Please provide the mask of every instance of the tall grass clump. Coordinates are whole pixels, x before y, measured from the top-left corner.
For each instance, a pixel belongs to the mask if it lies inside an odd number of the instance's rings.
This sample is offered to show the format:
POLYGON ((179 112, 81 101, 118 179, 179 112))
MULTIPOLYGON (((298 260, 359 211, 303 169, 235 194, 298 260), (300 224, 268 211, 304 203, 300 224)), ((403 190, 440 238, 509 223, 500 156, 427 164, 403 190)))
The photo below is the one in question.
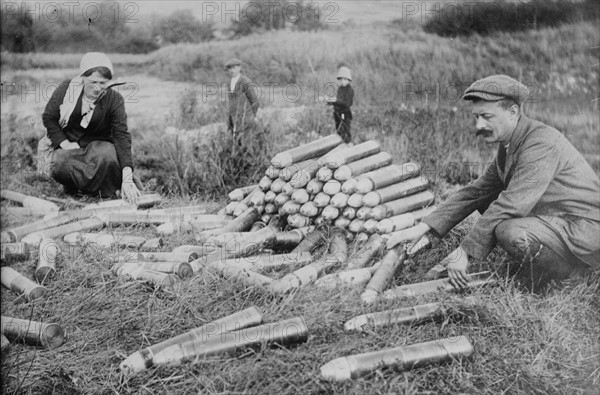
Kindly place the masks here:
POLYGON ((217 122, 224 117, 225 111, 221 103, 214 101, 204 105, 198 102, 198 92, 192 88, 184 92, 179 99, 177 110, 172 119, 174 132, 169 134, 161 133, 143 136, 142 141, 136 145, 136 166, 144 179, 154 179, 156 184, 163 192, 183 196, 199 194, 214 197, 222 196, 234 188, 255 183, 263 176, 273 154, 268 130, 259 124, 234 137, 226 128, 225 124, 217 122))
POLYGON ((496 0, 489 2, 459 2, 446 5, 437 3, 437 7, 432 7, 432 15, 423 26, 424 31, 446 37, 466 36, 474 34, 487 35, 496 32, 512 32, 549 27, 555 27, 568 23, 573 23, 588 20, 597 20, 600 16, 600 4, 597 0, 574 1, 533 1, 529 2, 501 1, 496 0))

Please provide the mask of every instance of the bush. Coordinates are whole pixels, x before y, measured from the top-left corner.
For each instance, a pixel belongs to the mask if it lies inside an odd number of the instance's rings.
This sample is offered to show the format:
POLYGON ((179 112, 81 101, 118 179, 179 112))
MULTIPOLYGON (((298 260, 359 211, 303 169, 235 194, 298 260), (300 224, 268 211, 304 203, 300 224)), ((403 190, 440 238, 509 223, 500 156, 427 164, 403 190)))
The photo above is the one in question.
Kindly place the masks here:
POLYGON ((478 2, 453 3, 449 6, 437 4, 438 8, 433 8, 433 16, 423 26, 424 32, 433 33, 446 37, 465 36, 473 34, 486 35, 498 31, 511 32, 548 27, 556 27, 562 24, 586 20, 598 19, 600 15, 600 3, 596 0, 587 0, 582 2, 568 1, 563 2, 555 1, 516 2, 510 1, 478 2))

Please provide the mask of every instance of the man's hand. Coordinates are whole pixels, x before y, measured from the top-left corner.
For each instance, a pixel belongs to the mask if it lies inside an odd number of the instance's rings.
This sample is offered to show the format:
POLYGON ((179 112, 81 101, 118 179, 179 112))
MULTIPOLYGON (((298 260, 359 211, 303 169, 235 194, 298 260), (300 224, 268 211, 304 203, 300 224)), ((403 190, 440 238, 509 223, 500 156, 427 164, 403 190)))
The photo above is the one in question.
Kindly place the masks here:
POLYGON ((65 150, 72 150, 81 148, 77 142, 70 142, 69 140, 65 140, 60 143, 60 147, 65 150))
POLYGON ((460 246, 442 261, 442 265, 447 266, 448 276, 451 284, 456 288, 463 288, 467 286, 469 281, 468 280, 467 268, 469 264, 469 259, 467 253, 460 246))
POLYGON ((123 199, 129 203, 135 205, 142 194, 141 193, 134 182, 132 168, 130 167, 124 167, 123 170, 122 184, 121 189, 123 199))
POLYGON ((389 238, 387 242, 387 249, 391 249, 401 243, 406 244, 409 251, 431 228, 426 224, 422 222, 417 225, 411 228, 406 229, 389 238))

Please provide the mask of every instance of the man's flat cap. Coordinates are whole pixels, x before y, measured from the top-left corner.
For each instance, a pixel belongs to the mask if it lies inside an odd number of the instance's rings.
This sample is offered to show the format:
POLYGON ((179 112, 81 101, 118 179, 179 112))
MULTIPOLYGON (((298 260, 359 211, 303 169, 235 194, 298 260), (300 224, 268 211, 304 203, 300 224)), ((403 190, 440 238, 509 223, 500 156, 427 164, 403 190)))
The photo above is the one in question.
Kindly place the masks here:
POLYGON ((224 67, 226 67, 237 66, 242 65, 242 61, 236 58, 230 58, 224 63, 224 67))
POLYGON ((518 105, 522 105, 530 94, 530 90, 524 85, 511 77, 504 75, 493 75, 476 81, 464 91, 463 100, 475 100, 479 99, 487 101, 498 101, 506 98, 513 99, 518 105))

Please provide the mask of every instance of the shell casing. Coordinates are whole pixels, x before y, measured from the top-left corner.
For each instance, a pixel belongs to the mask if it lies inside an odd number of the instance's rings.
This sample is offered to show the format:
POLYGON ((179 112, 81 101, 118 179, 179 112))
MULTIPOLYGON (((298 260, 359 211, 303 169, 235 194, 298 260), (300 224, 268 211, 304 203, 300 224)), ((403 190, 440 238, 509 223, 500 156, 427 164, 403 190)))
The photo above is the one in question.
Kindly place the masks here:
POLYGON ((136 254, 138 259, 144 261, 151 261, 174 262, 186 262, 188 263, 198 258, 199 256, 197 252, 180 252, 180 253, 171 251, 173 252, 141 252, 136 254))
POLYGON ((333 180, 333 170, 325 166, 322 166, 318 171, 316 175, 316 180, 324 183, 333 180))
POLYGON ((367 193, 363 199, 363 204, 370 207, 374 207, 381 204, 417 193, 425 190, 428 188, 429 184, 428 180, 423 177, 416 177, 367 193))
POLYGON ((420 174, 420 167, 417 163, 409 162, 401 165, 392 164, 367 173, 362 174, 356 178, 358 178, 358 182, 356 186, 356 191, 365 194, 369 192, 383 188, 389 185, 392 185, 417 176, 420 174))
POLYGON ((277 195, 277 193, 273 192, 274 191, 270 190, 266 192, 265 193, 265 199, 264 197, 265 203, 273 203, 277 195))
POLYGON ((231 332, 223 332, 219 335, 211 336, 203 341, 191 341, 170 346, 155 354, 154 361, 156 365, 178 365, 186 361, 194 362, 202 358, 214 355, 218 355, 235 351, 239 348, 267 344, 289 345, 304 342, 308 339, 308 329, 304 320, 300 316, 291 319, 238 330, 231 332))
POLYGON ((300 162, 306 159, 312 158, 323 155, 327 153, 339 145, 343 142, 339 135, 334 134, 310 142, 276 154, 271 161, 271 165, 280 169, 295 163, 300 162))
POLYGON ((376 233, 376 229, 379 222, 379 221, 372 219, 368 219, 363 225, 363 231, 368 234, 370 235, 376 233))
POLYGON ((42 283, 53 276, 56 271, 56 264, 61 251, 60 245, 52 239, 43 239, 40 244, 39 249, 39 257, 35 272, 35 276, 38 282, 42 283))
POLYGON ((278 178, 274 180, 273 181, 270 188, 271 190, 272 191, 276 193, 281 193, 283 188, 286 183, 287 182, 282 179, 278 178))
POLYGON ((1 316, 1 328, 2 334, 11 340, 21 340, 28 344, 35 345, 39 345, 47 349, 51 350, 61 346, 64 342, 64 332, 61 326, 55 323, 46 323, 15 318, 5 316, 1 316))
POLYGON ((354 162, 366 157, 379 153, 380 149, 380 144, 374 140, 370 140, 360 144, 345 148, 345 149, 330 153, 325 160, 327 166, 331 169, 337 169, 342 166, 349 163, 354 162))
POLYGON ((358 209, 363 207, 363 201, 364 194, 354 193, 350 195, 347 203, 348 206, 358 209))
POLYGON ((251 186, 240 187, 242 188, 237 188, 233 190, 228 194, 228 198, 233 201, 241 201, 249 194, 255 190, 258 186, 259 185, 249 185, 251 186))
POLYGON ((341 191, 349 195, 353 194, 356 192, 355 188, 358 182, 358 180, 354 178, 352 178, 343 182, 341 187, 341 191))
MULTIPOLYGON (((369 207, 363 206, 357 210, 356 216, 357 218, 365 221, 369 219, 371 214, 372 209, 369 207)), ((364 230, 364 225, 363 228, 364 230)))
POLYGON ((309 201, 309 194, 306 189, 301 189, 294 190, 294 192, 291 196, 291 200, 296 203, 301 205, 309 201))
POLYGON ((318 215, 319 213, 319 208, 311 201, 309 201, 305 203, 300 207, 300 214, 301 214, 307 217, 314 217, 318 215))
POLYGON ((22 239, 22 241, 38 249, 40 242, 45 238, 53 238, 62 237, 70 233, 99 229, 106 225, 105 221, 101 218, 97 216, 94 216, 80 221, 69 223, 29 234, 22 239))
POLYGON ((387 349, 339 358, 331 361, 321 367, 321 375, 327 379, 337 381, 344 381, 361 377, 370 373, 382 367, 393 367, 395 371, 404 371, 419 367, 451 360, 469 357, 473 351, 473 346, 467 337, 463 336, 448 338, 387 349))
POLYGON ((55 227, 66 224, 73 221, 75 219, 69 215, 60 215, 55 217, 45 220, 38 221, 9 229, 3 232, 3 241, 5 237, 10 242, 17 242, 21 240, 26 235, 34 232, 43 230, 55 227))
POLYGON ((259 189, 264 192, 270 191, 270 188, 272 183, 272 179, 267 176, 264 176, 260 181, 258 185, 259 189))
POLYGON ((325 183, 323 187, 323 192, 330 196, 333 196, 337 194, 341 191, 341 184, 339 181, 335 180, 330 180, 325 183))
POLYGON ((262 315, 255 306, 243 310, 232 314, 201 326, 171 338, 138 351, 126 358, 119 366, 121 371, 127 373, 133 373, 143 371, 154 366, 154 355, 167 347, 191 341, 205 341, 209 336, 213 336, 228 331, 237 330, 262 323, 262 315))
POLYGON ((369 238, 365 244, 348 260, 347 267, 349 269, 354 269, 366 267, 371 260, 377 257, 382 254, 385 250, 386 244, 386 240, 382 237, 376 234, 372 234, 369 238))
POLYGON ((315 179, 313 179, 306 184, 306 190, 310 195, 316 194, 322 191, 323 189, 324 183, 315 179))
POLYGON ((289 215, 287 219, 289 225, 293 227, 298 228, 308 226, 310 225, 310 218, 298 213, 294 213, 290 215, 289 215))
POLYGON ((340 208, 345 208, 347 205, 348 199, 348 195, 342 192, 338 192, 338 193, 334 195, 331 199, 330 203, 333 207, 340 208))
POLYGON ((339 167, 334 174, 334 178, 340 181, 345 181, 351 178, 359 175, 388 165, 392 163, 392 156, 386 152, 380 152, 375 154, 339 167))
POLYGON ((363 226, 365 221, 357 218, 353 220, 352 220, 348 227, 349 230, 354 233, 358 233, 362 232, 363 226))
POLYGON ((387 251, 378 268, 365 288, 365 291, 361 297, 364 302, 369 303, 373 302, 389 284, 396 273, 403 264, 407 256, 403 245, 387 251))
POLYGON ((329 205, 330 199, 331 201, 331 196, 323 192, 319 192, 315 197, 313 201, 315 205, 319 208, 323 208, 329 205))
POLYGON ((316 229, 308 233, 305 237, 291 253, 300 253, 305 252, 312 253, 316 249, 325 243, 326 239, 322 231, 318 229, 316 229))
MULTIPOLYGON (((440 291, 452 292, 457 290, 450 283, 449 279, 445 278, 419 283, 399 286, 388 290, 382 296, 387 299, 393 299, 401 297, 412 297, 440 291)), ((491 273, 486 271, 469 275, 469 281, 467 288, 475 288, 494 283, 496 283, 491 273)))
POLYGON ((43 297, 46 291, 46 288, 36 283, 15 270, 7 266, 0 267, 0 280, 3 286, 20 295, 23 295, 29 302, 37 299, 43 297))
POLYGON ((357 331, 361 332, 368 328, 372 330, 378 328, 397 324, 408 325, 415 324, 431 320, 434 320, 446 315, 446 309, 442 303, 430 303, 428 304, 418 305, 411 307, 401 308, 356 316, 345 323, 344 328, 347 331, 357 331))
POLYGON ((370 215, 372 219, 381 220, 390 217, 424 208, 434 202, 436 196, 429 190, 421 192, 406 197, 384 203, 373 208, 370 215))
POLYGON ((311 165, 314 161, 314 159, 307 159, 301 162, 294 163, 280 170, 279 177, 287 182, 288 182, 294 178, 298 172, 307 167, 311 165))
POLYGON ((329 205, 322 209, 323 210, 321 216, 326 220, 331 220, 329 221, 336 219, 339 215, 339 209, 334 207, 330 205, 329 205))
POLYGON ((342 216, 343 216, 351 220, 355 219, 356 215, 356 209, 352 207, 345 207, 343 211, 342 212, 342 216))

